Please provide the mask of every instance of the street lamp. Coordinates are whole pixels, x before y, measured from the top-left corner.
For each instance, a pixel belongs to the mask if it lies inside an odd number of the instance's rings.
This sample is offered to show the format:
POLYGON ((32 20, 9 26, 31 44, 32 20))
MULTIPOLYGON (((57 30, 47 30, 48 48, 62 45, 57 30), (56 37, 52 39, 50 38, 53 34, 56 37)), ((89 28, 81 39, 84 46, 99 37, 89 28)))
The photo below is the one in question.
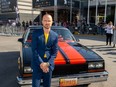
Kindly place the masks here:
POLYGON ((90 9, 90 0, 88 0, 88 8, 87 19, 87 24, 89 24, 89 15, 90 11, 89 13, 90 9))
POLYGON ((97 26, 98 18, 98 0, 96 0, 96 18, 95 23, 97 26))
POLYGON ((70 25, 72 21, 72 0, 70 0, 70 25))
POLYGON ((104 22, 106 22, 106 18, 107 6, 107 0, 105 0, 105 7, 104 18, 104 22))
POLYGON ((57 16, 58 18, 57 7, 57 0, 54 0, 54 20, 56 23, 58 19, 57 16))
POLYGON ((116 27, 116 3, 115 6, 115 13, 114 24, 116 27))

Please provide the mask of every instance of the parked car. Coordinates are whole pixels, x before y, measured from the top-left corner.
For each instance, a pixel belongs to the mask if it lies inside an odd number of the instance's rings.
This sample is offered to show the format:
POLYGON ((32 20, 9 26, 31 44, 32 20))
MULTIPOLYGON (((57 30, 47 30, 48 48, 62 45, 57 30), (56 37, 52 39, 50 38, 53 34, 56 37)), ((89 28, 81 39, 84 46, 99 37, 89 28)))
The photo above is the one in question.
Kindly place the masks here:
MULTIPOLYGON (((85 46, 79 43, 79 39, 74 37, 72 33, 66 28, 58 26, 52 26, 52 30, 56 32, 59 36, 58 41, 58 46, 59 50, 57 56, 55 60, 55 68, 53 72, 52 83, 51 82, 52 87, 56 87, 61 86, 61 87, 65 86, 77 86, 88 87, 89 84, 96 82, 106 81, 108 77, 108 73, 105 69, 105 62, 103 58, 93 51, 85 46)), ((21 46, 20 55, 18 59, 19 74, 17 77, 18 84, 21 86, 24 85, 28 85, 32 84, 32 78, 31 80, 33 70, 31 68, 31 61, 32 57, 31 44, 33 30, 34 31, 38 29, 39 30, 43 27, 41 26, 30 26, 25 32, 22 37, 23 38, 19 38, 18 41, 21 42, 21 46)))

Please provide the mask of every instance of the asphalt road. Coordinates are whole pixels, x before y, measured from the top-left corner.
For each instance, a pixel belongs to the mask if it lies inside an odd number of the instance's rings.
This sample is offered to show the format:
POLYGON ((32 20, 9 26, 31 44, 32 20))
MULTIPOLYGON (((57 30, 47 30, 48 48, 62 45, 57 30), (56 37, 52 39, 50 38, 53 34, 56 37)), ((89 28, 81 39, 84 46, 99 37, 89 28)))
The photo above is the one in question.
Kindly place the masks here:
POLYGON ((17 61, 19 54, 19 50, 17 41, 17 37, 8 37, 0 36, 0 87, 19 87, 17 86, 16 77, 18 73, 18 70, 17 61))
MULTIPOLYGON (((19 42, 18 44, 17 39, 20 38, 16 36, 11 37, 7 36, 0 36, 0 87, 18 87, 16 80, 16 75, 17 77, 18 71, 17 61, 19 54, 19 42)), ((116 73, 115 75, 116 71, 116 48, 112 48, 112 46, 106 46, 105 43, 105 36, 97 36, 79 35, 80 36, 75 36, 80 38, 80 42, 78 43, 81 43, 85 45, 93 50, 103 57, 105 61, 106 65, 106 69, 109 73, 109 76, 108 81, 96 83, 91 84, 89 87, 116 87, 116 73)))

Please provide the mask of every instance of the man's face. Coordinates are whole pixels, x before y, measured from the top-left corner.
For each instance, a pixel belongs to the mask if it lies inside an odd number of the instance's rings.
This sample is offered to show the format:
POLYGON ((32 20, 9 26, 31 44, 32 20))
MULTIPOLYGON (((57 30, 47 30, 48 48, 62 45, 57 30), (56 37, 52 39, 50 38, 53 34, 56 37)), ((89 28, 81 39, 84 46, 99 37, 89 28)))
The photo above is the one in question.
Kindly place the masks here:
POLYGON ((43 27, 46 29, 50 29, 51 25, 52 27, 53 20, 52 22, 52 17, 49 15, 44 15, 42 21, 43 27))

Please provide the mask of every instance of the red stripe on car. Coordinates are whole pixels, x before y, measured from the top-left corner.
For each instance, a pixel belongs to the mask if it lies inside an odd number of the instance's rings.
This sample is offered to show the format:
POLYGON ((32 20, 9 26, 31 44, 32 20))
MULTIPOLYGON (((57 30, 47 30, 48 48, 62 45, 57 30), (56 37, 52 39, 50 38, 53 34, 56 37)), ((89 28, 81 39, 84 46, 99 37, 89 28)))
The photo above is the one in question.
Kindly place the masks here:
POLYGON ((85 58, 76 50, 71 46, 65 42, 58 42, 59 47, 63 50, 69 59, 70 60, 70 64, 82 64, 86 62, 85 58))
POLYGON ((63 56, 59 50, 55 60, 55 65, 64 64, 66 64, 66 62, 63 56))

